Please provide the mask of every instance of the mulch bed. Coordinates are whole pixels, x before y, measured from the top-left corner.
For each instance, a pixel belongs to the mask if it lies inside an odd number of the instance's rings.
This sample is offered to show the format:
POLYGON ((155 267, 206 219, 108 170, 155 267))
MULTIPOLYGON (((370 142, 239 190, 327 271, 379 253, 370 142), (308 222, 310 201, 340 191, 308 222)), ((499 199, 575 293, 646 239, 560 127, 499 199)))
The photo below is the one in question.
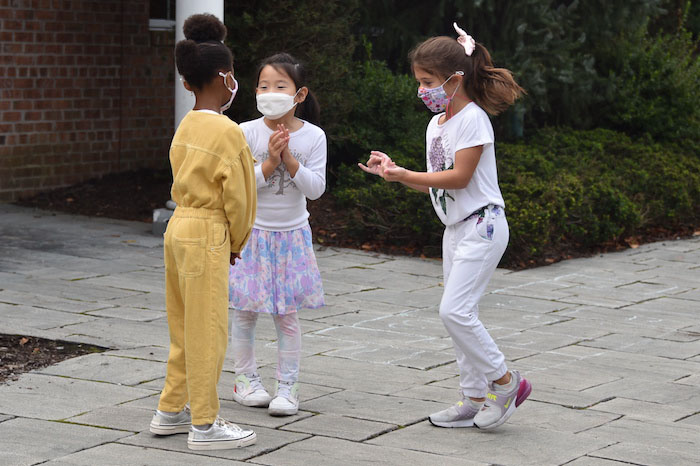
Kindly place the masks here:
POLYGON ((61 341, 57 341, 29 336, 0 334, 0 383, 16 380, 21 373, 46 367, 71 358, 91 353, 104 351, 106 349, 90 345, 61 341))

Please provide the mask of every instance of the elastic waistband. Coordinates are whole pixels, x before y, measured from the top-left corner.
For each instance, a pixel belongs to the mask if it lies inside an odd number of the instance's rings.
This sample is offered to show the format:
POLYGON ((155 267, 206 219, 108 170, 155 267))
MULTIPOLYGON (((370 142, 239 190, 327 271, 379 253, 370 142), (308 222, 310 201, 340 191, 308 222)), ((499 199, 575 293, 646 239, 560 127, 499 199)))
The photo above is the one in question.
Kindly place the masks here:
POLYGON ((174 212, 173 217, 184 218, 201 218, 206 219, 227 220, 225 213, 223 209, 211 209, 201 208, 185 207, 177 206, 174 212))

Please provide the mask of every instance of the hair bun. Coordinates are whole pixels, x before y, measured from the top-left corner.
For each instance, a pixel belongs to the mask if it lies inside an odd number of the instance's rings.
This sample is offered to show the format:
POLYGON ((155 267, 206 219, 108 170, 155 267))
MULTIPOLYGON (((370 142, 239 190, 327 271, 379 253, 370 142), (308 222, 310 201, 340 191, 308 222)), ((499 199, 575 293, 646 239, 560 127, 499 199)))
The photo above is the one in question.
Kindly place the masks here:
POLYGON ((186 19, 183 26, 183 30, 185 38, 196 42, 217 41, 221 42, 225 39, 227 32, 226 27, 215 15, 206 13, 208 14, 196 14, 191 16, 186 19))

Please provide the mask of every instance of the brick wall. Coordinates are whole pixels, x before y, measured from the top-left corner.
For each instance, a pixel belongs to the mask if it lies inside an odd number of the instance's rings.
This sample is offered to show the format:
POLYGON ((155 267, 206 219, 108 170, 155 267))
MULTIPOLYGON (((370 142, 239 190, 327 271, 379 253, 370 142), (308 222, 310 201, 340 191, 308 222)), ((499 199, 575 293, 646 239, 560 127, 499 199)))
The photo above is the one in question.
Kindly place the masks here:
POLYGON ((0 201, 10 201, 53 188, 67 185, 108 173, 143 167, 167 167, 168 146, 173 133, 174 91, 173 32, 149 32, 149 0, 0 0, 0 201))

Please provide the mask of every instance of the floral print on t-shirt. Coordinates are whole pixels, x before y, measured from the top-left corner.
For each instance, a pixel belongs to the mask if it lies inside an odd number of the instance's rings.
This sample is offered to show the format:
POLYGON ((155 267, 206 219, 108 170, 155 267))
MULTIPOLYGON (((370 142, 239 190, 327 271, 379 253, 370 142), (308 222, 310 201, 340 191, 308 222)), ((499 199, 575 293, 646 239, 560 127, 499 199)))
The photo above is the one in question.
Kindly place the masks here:
MULTIPOLYGON (((439 172, 453 168, 453 161, 445 157, 446 153, 441 136, 433 138, 428 154, 428 157, 432 172, 439 172), (445 163, 449 163, 448 167, 445 163)), ((447 199, 455 200, 445 189, 430 188, 431 194, 437 203, 438 202, 443 212, 447 215, 447 199)))

